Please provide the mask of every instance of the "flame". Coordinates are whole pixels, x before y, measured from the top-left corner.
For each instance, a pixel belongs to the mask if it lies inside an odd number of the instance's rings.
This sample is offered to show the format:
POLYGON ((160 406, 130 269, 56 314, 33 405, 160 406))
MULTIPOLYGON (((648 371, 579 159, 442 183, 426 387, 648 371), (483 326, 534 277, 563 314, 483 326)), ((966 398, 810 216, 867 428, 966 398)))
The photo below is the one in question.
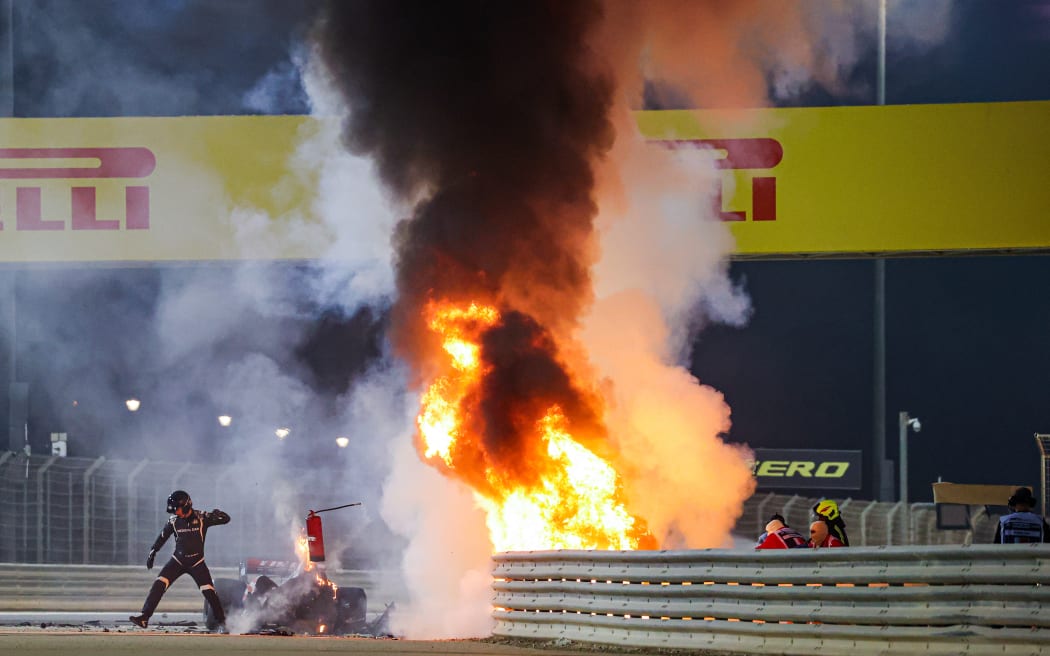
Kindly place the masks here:
POLYGON ((444 336, 442 348, 451 358, 452 375, 441 377, 432 384, 422 398, 422 409, 417 421, 426 447, 423 457, 430 459, 436 456, 441 458, 449 468, 454 468, 451 452, 452 445, 460 436, 460 422, 456 409, 468 392, 480 380, 480 347, 468 338, 468 329, 472 326, 490 327, 499 321, 499 312, 494 308, 471 303, 467 309, 452 307, 434 311, 429 323, 430 329, 444 336))
POLYGON ((449 475, 471 482, 477 503, 485 510, 492 543, 497 551, 544 549, 631 549, 655 547, 643 521, 629 513, 625 506, 620 478, 614 467, 578 441, 572 434, 571 422, 558 403, 548 404, 540 416, 531 418, 534 428, 528 442, 540 446, 533 455, 520 454, 538 474, 526 477, 499 470, 477 452, 482 448, 479 436, 470 434, 470 418, 486 375, 494 366, 483 361, 480 341, 486 331, 500 324, 501 316, 497 308, 472 303, 466 307, 432 303, 427 307, 429 328, 441 337, 441 347, 447 356, 443 375, 438 376, 424 392, 417 421, 423 458, 449 475))
POLYGON ((302 565, 303 572, 313 571, 315 566, 309 557, 309 552, 308 539, 305 530, 301 529, 295 545, 296 555, 302 565))
POLYGON ((314 572, 316 581, 319 585, 329 587, 334 597, 338 588, 334 582, 327 578, 323 571, 317 568, 315 563, 310 560, 309 555, 309 544, 308 537, 305 530, 301 529, 295 545, 296 555, 302 566, 302 572, 314 572))

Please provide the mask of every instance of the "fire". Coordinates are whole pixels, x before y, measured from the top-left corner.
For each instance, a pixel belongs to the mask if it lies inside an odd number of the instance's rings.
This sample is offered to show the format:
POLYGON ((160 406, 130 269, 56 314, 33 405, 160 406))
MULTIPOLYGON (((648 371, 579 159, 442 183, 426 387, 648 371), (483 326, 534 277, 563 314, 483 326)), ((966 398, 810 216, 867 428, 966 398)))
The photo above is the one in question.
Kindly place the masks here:
POLYGON ((304 530, 301 530, 299 536, 296 541, 295 548, 297 558, 300 560, 304 572, 313 571, 315 567, 313 562, 309 558, 308 538, 304 530))
POLYGON ((316 567, 315 563, 309 559, 309 546, 308 538, 304 530, 300 530, 300 534, 296 540, 295 547, 296 555, 302 566, 302 572, 313 572, 317 584, 324 587, 329 587, 334 598, 338 588, 337 584, 326 577, 326 573, 321 569, 316 567))
MULTIPOLYGON (((486 458, 484 440, 476 432, 477 416, 486 411, 478 405, 487 377, 496 365, 484 361, 481 343, 487 332, 499 326, 503 317, 496 308, 472 303, 466 307, 429 305, 428 327, 441 337, 441 346, 447 357, 443 375, 438 376, 424 392, 417 421, 424 459, 472 485, 477 502, 486 512, 490 536, 497 551, 540 549, 634 549, 655 546, 642 521, 626 510, 620 478, 613 467, 574 437, 570 420, 560 404, 543 402, 538 406, 529 400, 507 412, 513 415, 534 407, 542 408, 529 418, 512 417, 516 425, 525 425, 523 439, 528 448, 517 455, 526 463, 519 472, 495 467, 496 458, 486 458)), ((543 340, 534 338, 526 344, 530 349, 543 340)))
POLYGON ((453 307, 434 312, 429 324, 431 330, 443 336, 443 348, 451 358, 452 375, 441 377, 431 385, 422 400, 422 410, 417 420, 426 447, 424 458, 440 457, 448 467, 454 467, 450 449, 461 433, 457 407, 480 378, 480 347, 470 340, 467 333, 470 326, 485 327, 494 325, 499 319, 499 312, 495 308, 473 304, 465 309, 453 307))

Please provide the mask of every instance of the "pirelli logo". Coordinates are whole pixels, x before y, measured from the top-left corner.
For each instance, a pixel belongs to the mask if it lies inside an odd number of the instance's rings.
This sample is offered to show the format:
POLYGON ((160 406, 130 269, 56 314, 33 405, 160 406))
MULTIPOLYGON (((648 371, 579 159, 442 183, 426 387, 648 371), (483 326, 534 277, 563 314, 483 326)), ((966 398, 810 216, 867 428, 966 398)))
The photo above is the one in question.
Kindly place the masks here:
POLYGON ((0 148, 0 184, 0 206, 0 230, 10 231, 115 230, 147 230, 150 226, 150 190, 145 181, 153 172, 156 166, 155 154, 147 147, 21 148, 0 148), (103 185, 109 193, 122 194, 123 215, 100 216, 97 207, 97 194, 103 185), (48 211, 51 206, 67 208, 68 216, 58 216, 48 211), (68 193, 66 198, 56 197, 68 193))
POLYGON ((862 487, 862 451, 795 449, 756 449, 753 470, 759 489, 823 489, 856 490, 862 487))
MULTIPOLYGON (((775 221, 777 217, 777 179, 774 175, 753 173, 759 171, 770 172, 780 164, 784 156, 783 146, 777 139, 761 137, 757 138, 696 139, 682 139, 660 140, 661 144, 669 148, 690 148, 707 150, 714 154, 716 167, 725 170, 748 170, 752 172, 751 185, 751 209, 750 220, 755 221, 775 221)), ((747 221, 749 217, 747 210, 731 210, 723 207, 723 185, 720 185, 713 199, 716 210, 721 220, 730 222, 747 221)))

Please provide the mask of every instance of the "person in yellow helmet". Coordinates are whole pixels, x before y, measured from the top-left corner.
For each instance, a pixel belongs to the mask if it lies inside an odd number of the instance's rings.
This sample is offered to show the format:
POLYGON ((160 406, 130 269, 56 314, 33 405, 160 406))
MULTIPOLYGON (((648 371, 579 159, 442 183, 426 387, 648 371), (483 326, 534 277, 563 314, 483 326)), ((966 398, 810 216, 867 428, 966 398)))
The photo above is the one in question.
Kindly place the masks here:
POLYGON ((844 521, 842 517, 836 502, 829 499, 823 499, 813 506, 813 511, 816 516, 827 523, 830 534, 837 538, 845 546, 849 546, 849 542, 844 521))

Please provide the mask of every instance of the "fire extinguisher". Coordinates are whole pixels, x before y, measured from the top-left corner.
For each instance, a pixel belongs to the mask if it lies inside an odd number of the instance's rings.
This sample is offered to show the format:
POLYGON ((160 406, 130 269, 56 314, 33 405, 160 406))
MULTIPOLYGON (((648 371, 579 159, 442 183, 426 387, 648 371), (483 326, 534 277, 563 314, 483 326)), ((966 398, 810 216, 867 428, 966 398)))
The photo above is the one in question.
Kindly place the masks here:
POLYGON ((325 562, 325 551, 323 535, 323 528, 319 513, 335 510, 343 508, 362 505, 358 502, 340 506, 318 510, 310 510, 306 520, 306 527, 309 557, 310 562, 325 562))
POLYGON ((323 529, 321 519, 314 511, 310 511, 306 519, 306 527, 308 544, 309 558, 310 562, 323 562, 325 559, 325 552, 323 536, 323 529))

